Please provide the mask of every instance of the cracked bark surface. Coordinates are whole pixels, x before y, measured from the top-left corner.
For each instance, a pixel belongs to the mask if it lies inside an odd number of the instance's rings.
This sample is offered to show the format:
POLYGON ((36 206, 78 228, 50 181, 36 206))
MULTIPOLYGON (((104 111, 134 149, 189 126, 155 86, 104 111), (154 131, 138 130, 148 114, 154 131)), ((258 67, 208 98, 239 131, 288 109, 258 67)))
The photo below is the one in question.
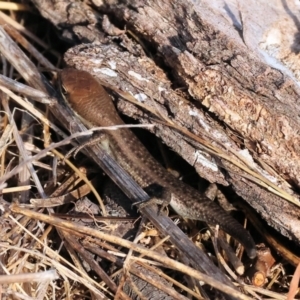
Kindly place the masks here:
MULTIPOLYGON (((289 77, 281 70, 275 69, 264 61, 261 56, 246 44, 238 31, 229 23, 227 19, 204 2, 196 7, 189 1, 130 1, 130 5, 123 1, 103 1, 98 5, 96 0, 91 7, 79 2, 59 1, 60 6, 49 6, 50 2, 33 0, 42 14, 63 30, 64 37, 71 38, 75 37, 81 41, 94 43, 76 46, 68 51, 64 57, 67 65, 88 71, 96 76, 103 83, 131 93, 137 99, 143 99, 145 105, 157 108, 174 122, 188 129, 236 160, 236 154, 246 159, 254 170, 268 178, 294 197, 300 198, 294 191, 299 189, 300 181, 300 125, 299 102, 300 90, 295 80, 289 77), (142 55, 144 49, 128 36, 106 37, 101 26, 103 13, 123 30, 124 26, 139 38, 152 54, 152 58, 142 55)), ((212 156, 202 149, 197 149, 171 129, 158 125, 154 131, 164 142, 196 168, 197 172, 209 181, 225 185, 231 184, 237 193, 241 196, 276 230, 299 243, 300 233, 299 208, 244 177, 244 172, 234 166, 226 160, 212 156), (220 166, 225 167, 227 175, 220 166)), ((122 100, 117 103, 119 110, 123 113, 136 118, 143 123, 151 122, 148 113, 122 100)))

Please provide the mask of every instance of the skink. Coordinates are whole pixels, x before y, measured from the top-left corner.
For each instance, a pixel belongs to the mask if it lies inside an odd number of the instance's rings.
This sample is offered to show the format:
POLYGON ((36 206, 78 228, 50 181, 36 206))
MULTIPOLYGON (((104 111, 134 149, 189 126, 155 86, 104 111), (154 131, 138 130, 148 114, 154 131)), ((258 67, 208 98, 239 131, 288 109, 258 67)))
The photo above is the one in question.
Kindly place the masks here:
MULTIPOLYGON (((204 221, 210 224, 218 224, 226 232, 236 239, 244 246, 247 253, 250 258, 254 258, 256 254, 255 244, 250 234, 232 217, 228 214, 217 204, 193 188, 179 180, 170 173, 157 162, 132 132, 127 128, 115 130, 106 130, 109 142, 109 148, 113 156, 116 160, 135 180, 143 189, 154 185, 158 185, 162 187, 163 191, 162 199, 168 201, 176 213, 186 218, 204 221)), ((60 72, 59 77, 61 88, 63 91, 64 97, 68 104, 88 128, 94 127, 120 125, 124 124, 117 112, 112 101, 105 90, 91 74, 71 68, 66 68, 60 72)))

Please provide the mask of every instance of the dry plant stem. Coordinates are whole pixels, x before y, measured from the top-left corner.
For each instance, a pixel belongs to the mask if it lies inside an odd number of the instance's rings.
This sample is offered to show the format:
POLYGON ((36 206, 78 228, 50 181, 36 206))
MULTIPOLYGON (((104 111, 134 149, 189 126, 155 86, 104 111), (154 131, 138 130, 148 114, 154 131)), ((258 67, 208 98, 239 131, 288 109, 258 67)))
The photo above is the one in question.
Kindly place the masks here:
POLYGON ((1 189, 1 193, 3 194, 10 193, 14 193, 19 192, 26 191, 31 189, 31 185, 26 185, 28 186, 24 185, 26 186, 21 186, 17 187, 7 188, 1 189))
MULTIPOLYGON (((43 91, 46 92, 45 84, 43 83, 43 79, 33 63, 29 59, 20 49, 17 45, 7 34, 1 26, 0 28, 0 50, 2 54, 15 68, 31 86, 43 91), (22 64, 18 63, 22 60, 22 64)), ((0 17, 2 14, 0 11, 0 17)))
POLYGON ((3 119, 4 132, 2 134, 0 142, 0 146, 1 164, 1 174, 0 172, 1 177, 2 177, 5 171, 4 166, 5 166, 6 150, 8 146, 11 142, 12 137, 12 133, 13 129, 11 125, 6 123, 9 121, 6 115, 3 119))
POLYGON ((93 238, 89 236, 87 239, 88 244, 89 242, 94 244, 98 247, 100 248, 107 249, 107 250, 112 252, 113 253, 119 253, 118 249, 112 245, 108 243, 107 243, 95 238, 93 238))
MULTIPOLYGON (((197 296, 196 298, 197 300, 200 296, 200 299, 204 300, 202 299, 208 300, 209 298, 204 290, 201 285, 201 283, 192 277, 189 277, 185 275, 184 278, 185 283, 187 287, 185 288, 190 290, 193 289, 194 293, 192 294, 195 294, 196 292, 197 296)), ((184 259, 182 262, 184 263, 184 259)))
MULTIPOLYGON (((149 298, 144 297, 144 296, 137 286, 136 285, 132 279, 131 275, 128 273, 126 276, 126 280, 130 285, 133 291, 137 296, 137 297, 142 300, 146 300, 149 298)), ((118 298, 120 297, 116 296, 115 300, 120 299, 118 298)), ((125 277, 124 278, 125 280, 125 277)), ((122 284, 123 286, 123 283, 122 284)))
POLYGON ((53 228, 54 227, 50 225, 50 226, 47 227, 44 231, 41 237, 40 236, 40 241, 43 242, 45 242, 46 239, 53 228))
MULTIPOLYGON (((80 274, 84 274, 85 278, 90 278, 90 277, 82 266, 81 261, 78 256, 76 252, 74 247, 71 246, 74 246, 70 244, 68 240, 64 244, 72 260, 74 265, 75 265, 74 269, 76 269, 80 274)), ((66 231, 60 230, 62 229, 57 229, 57 231, 61 239, 66 239, 66 231)), ((99 284, 98 287, 100 287, 101 291, 103 291, 103 289, 106 293, 110 294, 110 292, 99 284)), ((101 295, 101 299, 105 299, 107 298, 103 295, 101 295)), ((95 293, 92 288, 90 291, 93 295, 95 293)), ((50 209, 48 210, 53 212, 52 209, 50 209)), ((73 238, 72 236, 71 239, 73 238)))
MULTIPOLYGON (((47 148, 51 142, 52 139, 51 138, 50 128, 48 124, 43 123, 43 130, 44 144, 44 148, 47 148)), ((56 174, 57 170, 57 159, 55 155, 52 164, 52 172, 54 180, 52 181, 56 184, 55 185, 57 184, 56 178, 57 178, 56 174)), ((48 120, 49 118, 49 106, 46 106, 46 116, 48 120)), ((48 193, 47 194, 48 196, 48 193)))
POLYGON ((298 286, 299 286, 300 276, 300 265, 299 263, 295 271, 292 279, 290 283, 290 285, 289 292, 287 296, 287 300, 293 300, 295 295, 296 295, 299 289, 298 286))
POLYGON ((35 99, 39 102, 45 104, 50 104, 56 102, 56 99, 50 99, 48 94, 45 93, 39 90, 37 90, 31 87, 16 81, 8 77, 4 76, 0 74, 0 85, 7 88, 8 90, 20 93, 31 98, 35 99))
POLYGON ((221 247, 225 252, 227 256, 229 261, 232 265, 237 273, 240 275, 244 274, 245 267, 244 266, 241 261, 235 254, 232 248, 226 243, 222 237, 218 237, 217 240, 221 247))
MULTIPOLYGON (((39 208, 45 208, 56 207, 74 201, 74 198, 77 199, 81 198, 85 196, 91 192, 91 191, 90 187, 86 184, 84 184, 84 185, 68 193, 61 195, 61 193, 57 194, 62 196, 56 196, 50 195, 52 196, 46 199, 40 199, 34 198, 36 199, 30 199, 30 202, 34 207, 39 208)), ((68 215, 63 215, 67 218, 72 218, 72 216, 68 215)), ((60 214, 56 214, 57 217, 60 214)), ((88 218, 90 217, 86 216, 84 217, 88 218)), ((76 218, 78 218, 77 215, 76 218)))
MULTIPOLYGON (((242 263, 240 258, 235 254, 233 250, 229 244, 229 239, 226 243, 225 238, 226 234, 225 232, 221 232, 221 236, 218 226, 215 229, 211 227, 213 226, 209 226, 211 232, 213 232, 212 240, 215 251, 218 258, 219 266, 220 264, 224 267, 234 280, 238 279, 237 278, 235 274, 231 270, 219 251, 218 244, 220 245, 222 249, 226 254, 227 258, 231 264, 234 268, 236 272, 240 275, 244 274, 244 270, 245 270, 244 266, 242 263)), ((239 242, 238 246, 242 248, 242 251, 244 248, 239 242)), ((216 188, 215 192, 217 192, 217 186, 214 188, 216 188)), ((240 257, 242 256, 242 252, 240 252, 240 257)), ((244 228, 246 228, 245 224, 244 223, 244 228)), ((209 198, 213 200, 215 196, 213 198, 209 198)))
MULTIPOLYGON (((129 275, 128 268, 130 265, 130 260, 133 253, 133 250, 131 249, 129 249, 128 254, 127 254, 123 264, 123 267, 122 274, 118 288, 118 290, 117 294, 122 290, 123 286, 124 283, 125 285, 126 278, 131 275, 129 275)), ((134 244, 137 244, 140 239, 140 233, 138 236, 137 235, 133 241, 134 244)), ((141 224, 144 224, 144 218, 143 218, 140 224, 139 229, 137 233, 139 233, 141 228, 141 224)), ((133 287, 135 288, 135 284, 133 287)))
MULTIPOLYGON (((23 229, 19 227, 21 226, 14 226, 16 227, 12 228, 13 229, 2 236, 3 241, 7 241, 11 239, 15 236, 19 236, 21 234, 22 230, 23 229)), ((20 218, 17 218, 19 223, 23 226, 25 227, 28 222, 30 222, 30 218, 28 217, 24 217, 24 216, 20 218)))
MULTIPOLYGON (((72 191, 72 189, 80 183, 81 179, 78 175, 77 173, 72 173, 74 174, 70 174, 67 178, 65 178, 65 174, 61 174, 63 175, 58 179, 60 183, 60 185, 55 188, 55 191, 51 193, 50 197, 57 197, 65 193, 72 191)), ((53 186, 49 186, 49 190, 53 190, 53 187, 57 185, 57 183, 53 183, 53 186)), ((80 172, 83 173, 85 172, 80 172)))
MULTIPOLYGON (((119 299, 121 292, 127 278, 127 276, 122 276, 118 285, 118 286, 117 290, 115 294, 115 298, 114 298, 115 300, 119 299)), ((139 296, 139 293, 138 294, 139 296)))
POLYGON ((123 265, 123 261, 114 255, 103 250, 99 247, 98 246, 94 246, 94 241, 86 241, 84 240, 81 242, 83 246, 91 252, 111 262, 115 263, 118 267, 122 267, 123 265))
MULTIPOLYGON (((48 125, 54 130, 61 136, 63 137, 67 137, 59 128, 52 123, 41 113, 32 106, 32 105, 25 101, 20 97, 16 95, 6 88, 2 86, 0 86, 0 89, 6 94, 20 105, 30 113, 36 118, 42 121, 43 123, 48 125)), ((50 104, 54 104, 53 100, 50 104)))
MULTIPOLYGON (((239 244, 239 247, 237 247, 237 257, 240 259, 242 259, 243 254, 244 254, 245 249, 246 248, 242 247, 243 246, 239 244)), ((245 218, 244 221, 244 228, 247 228, 247 220, 249 219, 245 218)))
MULTIPOLYGON (((14 274, 18 274, 28 267, 26 267, 26 266, 28 258, 30 254, 26 252, 23 256, 19 254, 20 250, 20 249, 16 251, 10 251, 11 258, 12 257, 20 257, 18 260, 13 263, 15 264, 10 264, 7 268, 7 273, 10 271, 16 273, 14 274), (16 252, 15 256, 13 253, 16 252)), ((48 279, 47 277, 39 283, 39 287, 43 286, 47 287, 48 286, 50 282, 58 278, 52 278, 48 276, 48 279)), ((30 243, 25 247, 32 249, 33 249, 36 243, 36 239, 32 239, 30 243)), ((35 221, 30 224, 30 225, 28 229, 33 231, 33 227, 36 227, 36 223, 35 221)), ((27 244, 27 234, 23 237, 22 242, 23 240, 23 245, 27 244)), ((12 241, 12 243, 18 243, 19 241, 19 236, 16 236, 15 241, 12 241)), ((41 229, 37 229, 39 230, 35 233, 37 237, 38 236, 40 235, 41 229)), ((43 273, 39 276, 37 275, 40 280, 43 279, 43 273)), ((40 287, 39 289, 39 293, 37 294, 43 294, 43 292, 40 287)), ((18 285, 18 289, 22 290, 21 286, 18 285)), ((30 281, 30 276, 26 276, 27 277, 30 281)), ((52 271, 56 274, 55 270, 52 271)), ((37 299, 41 299, 38 296, 37 299)), ((34 278, 33 281, 35 281, 34 278)))
MULTIPOLYGON (((49 171, 53 170, 49 164, 38 161, 33 161, 33 165, 40 168, 40 172, 41 170, 42 169, 49 171)), ((32 144, 28 144, 27 140, 24 144, 26 149, 30 148, 29 149, 30 152, 31 145, 34 145, 32 144)), ((37 148, 35 147, 33 147, 33 151, 34 151, 34 153, 36 153, 41 150, 35 151, 34 150, 37 150, 37 148)), ((50 153, 47 155, 50 155, 52 157, 50 153)), ((55 156, 53 159, 55 160, 55 156)))
MULTIPOLYGON (((185 291, 197 299, 203 299, 201 296, 182 284, 172 278, 168 276, 159 269, 157 269, 153 267, 148 264, 140 262, 135 262, 138 264, 148 270, 162 277, 172 283, 172 287, 174 285, 185 291)), ((150 277, 148 272, 144 274, 142 272, 140 278, 150 283, 156 287, 161 289, 163 290, 167 287, 159 282, 153 280, 152 276, 151 275, 150 277)), ((173 292, 169 295, 177 299, 185 299, 187 298, 183 296, 175 292, 177 291, 172 288, 168 289, 173 292)), ((130 272, 134 273, 133 272, 132 265, 130 267, 130 272)))
MULTIPOLYGON (((116 221, 121 222, 134 221, 138 218, 134 217, 113 217, 115 216, 109 217, 105 217, 96 215, 92 215, 87 213, 79 213, 75 215, 71 214, 55 213, 54 212, 53 216, 56 217, 63 219, 81 219, 85 220, 104 221, 116 221)), ((79 197, 80 196, 76 197, 79 198, 79 197)))
POLYGON ((89 228, 70 222, 63 221, 59 219, 37 213, 23 208, 17 205, 13 204, 11 207, 12 212, 24 215, 50 224, 58 227, 62 229, 77 231, 84 234, 103 239, 109 242, 114 243, 127 248, 133 249, 138 252, 146 255, 164 264, 170 268, 183 272, 197 279, 205 282, 213 287, 218 289, 238 299, 246 300, 250 300, 250 298, 242 294, 229 286, 222 283, 216 280, 209 276, 200 273, 191 268, 166 257, 158 254, 143 247, 117 237, 89 228))
POLYGON ((279 276, 282 271, 282 269, 281 268, 277 268, 277 269, 274 273, 271 279, 266 288, 266 289, 270 290, 275 282, 277 282, 279 276))
MULTIPOLYGON (((123 272, 121 280, 121 282, 124 281, 129 278, 134 290, 137 292, 138 290, 132 280, 130 272, 129 273, 132 263, 131 261, 134 261, 133 252, 133 251, 134 250, 130 249, 127 255, 123 265, 123 272)), ((143 227, 146 221, 145 217, 143 217, 139 225, 139 229, 137 232, 138 235, 135 238, 133 242, 133 243, 137 244, 140 240, 142 238, 145 236, 144 232, 143 227)), ((118 289, 120 289, 122 285, 120 283, 118 289)), ((138 291, 137 295, 141 294, 138 291)), ((158 288, 159 288, 156 284, 155 286, 158 288)))
POLYGON ((216 239, 214 236, 212 239, 213 243, 217 258, 218 258, 219 265, 221 265, 227 272, 235 281, 237 280, 237 276, 236 275, 229 267, 220 253, 217 246, 216 239))
POLYGON ((286 297, 286 295, 284 295, 274 292, 267 290, 263 288, 252 286, 246 286, 246 285, 242 287, 244 290, 250 293, 250 291, 255 292, 262 295, 267 296, 272 298, 270 299, 283 300, 287 300, 286 297))
POLYGON ((248 289, 247 292, 255 299, 261 300, 261 297, 256 293, 252 290, 248 289))
MULTIPOLYGON (((19 23, 15 21, 7 15, 0 11, 0 17, 4 23, 10 24, 11 25, 17 30, 24 34, 26 36, 33 40, 36 43, 45 49, 49 49, 49 46, 31 32, 29 31, 23 26, 19 23)), ((58 58, 62 57, 61 56, 61 54, 56 51, 50 49, 49 52, 56 56, 58 58)))
POLYGON ((9 10, 26 11, 30 11, 30 9, 31 9, 29 5, 17 3, 11 3, 3 1, 0 1, 0 9, 3 10, 9 10))
MULTIPOLYGON (((68 286, 70 286, 69 281, 68 283, 67 278, 71 278, 69 279, 74 281, 82 283, 84 285, 99 297, 99 299, 107 299, 104 294, 100 292, 101 288, 101 286, 96 282, 89 277, 84 274, 80 272, 79 272, 81 276, 78 276, 77 273, 72 272, 69 268, 67 268, 53 260, 52 263, 54 267, 58 270, 60 274, 64 279, 66 284, 67 282, 68 286), (95 287, 96 285, 99 289, 98 291, 95 287)), ((67 287, 66 290, 68 290, 67 287)), ((77 272, 79 271, 78 269, 77 272)))
MULTIPOLYGON (((18 162, 20 163, 28 158, 32 156, 32 151, 26 148, 24 144, 25 143, 33 144, 33 127, 29 125, 33 122, 33 118, 23 110, 19 126, 20 126, 21 130, 19 139, 20 139, 23 149, 19 148, 19 153, 18 162)), ((30 164, 18 174, 18 179, 19 185, 28 185, 30 182, 31 175, 34 170, 33 167, 27 167, 31 165, 30 164)), ((30 191, 26 191, 21 193, 20 192, 19 203, 28 203, 30 191)), ((38 177, 34 171, 35 177, 32 178, 34 183, 38 177)), ((40 182, 38 182, 38 190, 41 190, 41 186, 42 186, 40 182)), ((42 191, 45 196, 45 192, 43 189, 42 191)), ((34 166, 37 167, 39 166, 34 166)))
MULTIPOLYGON (((144 270, 138 269, 132 263, 128 266, 130 273, 131 273, 149 283, 161 290, 175 299, 180 299, 184 300, 186 298, 178 293, 173 288, 154 280, 152 275, 151 277, 148 272, 144 272, 144 270)), ((93 244, 89 242, 83 241, 83 245, 90 251, 95 254, 108 260, 114 263, 119 267, 123 267, 123 261, 119 259, 115 256, 101 249, 97 246, 93 246, 93 244)), ((202 299, 195 293, 186 287, 171 278, 158 269, 152 267, 148 264, 139 262, 135 262, 135 264, 138 264, 144 268, 166 279, 174 284, 180 288, 188 292, 197 299, 202 299)))
MULTIPOLYGON (((40 222, 35 220, 32 220, 28 225, 27 223, 27 227, 26 227, 29 232, 34 232, 34 235, 39 239, 38 237, 40 236, 43 230, 40 225, 40 222)), ((32 240, 30 237, 30 235, 26 233, 23 237, 23 244, 28 246, 29 249, 35 249, 37 244, 36 240, 32 240)), ((25 260, 24 261, 25 263, 25 260)))
MULTIPOLYGON (((157 242, 151 247, 150 248, 151 251, 153 251, 164 244, 167 240, 169 240, 170 237, 168 236, 165 237, 159 240, 159 242, 157 242)), ((140 258, 142 258, 146 255, 141 255, 141 254, 137 257, 140 258)))
MULTIPOLYGON (((113 292, 116 293, 117 289, 117 287, 113 281, 111 279, 99 265, 92 259, 89 256, 85 249, 75 240, 70 233, 70 231, 64 231, 64 237, 67 241, 72 247, 76 251, 77 251, 90 266, 98 275, 113 292)), ((122 299, 129 299, 127 295, 121 291, 122 299)))
MULTIPOLYGON (((23 288, 22 288, 20 283, 15 283, 17 282, 13 283, 15 287, 15 289, 17 288, 19 290, 24 294, 25 294, 25 292, 23 288)), ((5 266, 3 264, 2 267, 3 273, 7 273, 8 274, 9 272, 5 266)), ((2 284, 1 287, 2 289, 2 284)), ((24 284, 26 284, 25 282, 24 284)))
MULTIPOLYGON (((101 209, 103 216, 107 216, 106 208, 105 207, 101 198, 99 194, 94 187, 92 183, 88 179, 75 165, 71 163, 71 161, 67 159, 66 161, 65 159, 66 164, 77 174, 80 179, 86 183, 97 199, 101 209)), ((64 158, 64 156, 58 151, 54 149, 53 148, 52 152, 61 159, 63 160, 64 158)))
POLYGON ((10 295, 12 298, 9 299, 13 299, 28 300, 36 300, 36 298, 34 299, 32 297, 24 296, 24 291, 23 293, 17 292, 11 289, 8 289, 4 292, 6 293, 2 293, 4 297, 5 296, 10 295))
POLYGON ((293 253, 286 247, 281 243, 278 242, 269 232, 263 224, 252 211, 253 210, 249 210, 247 206, 242 204, 240 201, 239 206, 241 206, 246 212, 247 210, 247 216, 251 221, 251 223, 259 233, 271 246, 274 249, 279 252, 281 256, 282 256, 290 263, 295 266, 297 266, 300 262, 300 257, 293 253))
MULTIPOLYGON (((2 104, 5 110, 9 117, 10 124, 13 125, 13 129, 14 135, 15 140, 20 152, 20 154, 23 158, 23 161, 28 161, 28 156, 26 151, 22 140, 20 136, 13 118, 12 117, 8 104, 7 100, 4 99, 2 94, 2 104)), ((46 197, 46 196, 43 189, 39 179, 33 166, 32 163, 29 162, 26 166, 30 172, 32 178, 34 182, 41 197, 46 197)))
POLYGON ((17 283, 26 282, 30 282, 32 281, 37 282, 41 282, 47 280, 54 280, 58 279, 58 274, 57 276, 56 270, 48 270, 48 271, 33 273, 16 274, 12 275, 0 275, 0 284, 7 284, 14 283, 19 282, 17 283))
MULTIPOLYGON (((65 246, 66 250, 70 256, 71 260, 72 260, 75 267, 75 268, 79 270, 83 273, 88 277, 90 277, 89 276, 82 265, 81 261, 77 254, 77 253, 74 248, 73 249, 69 242, 64 243, 64 248, 65 246)), ((60 230, 58 229, 57 231, 61 238, 64 239, 65 237, 65 232, 67 231, 60 230)), ((105 291, 107 292, 106 289, 105 291)))
POLYGON ((6 24, 0 19, 0 25, 2 25, 5 30, 14 40, 16 42, 22 46, 24 48, 35 58, 36 58, 39 63, 40 64, 50 71, 57 71, 57 70, 53 64, 47 59, 31 44, 12 26, 8 24, 6 24))
MULTIPOLYGON (((132 257, 132 262, 138 262, 150 264, 153 266, 159 267, 163 267, 163 265, 161 263, 151 260, 147 258, 132 257)), ((110 253, 118 257, 126 258, 126 254, 125 253, 121 253, 118 251, 111 251, 110 253)), ((114 277, 118 275, 123 271, 121 270, 119 270, 115 272, 110 276, 114 277)))

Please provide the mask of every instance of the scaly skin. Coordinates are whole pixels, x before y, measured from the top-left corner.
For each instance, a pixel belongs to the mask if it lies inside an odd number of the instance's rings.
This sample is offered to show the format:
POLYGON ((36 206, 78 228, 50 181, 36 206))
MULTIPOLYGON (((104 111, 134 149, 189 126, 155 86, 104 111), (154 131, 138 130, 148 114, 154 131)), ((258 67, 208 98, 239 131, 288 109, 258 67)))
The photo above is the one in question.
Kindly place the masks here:
MULTIPOLYGON (((117 162, 129 173, 142 188, 145 188, 155 184, 163 187, 163 194, 160 198, 168 202, 177 213, 183 217, 207 222, 211 224, 218 224, 225 231, 240 242, 245 248, 249 257, 253 259, 256 255, 255 243, 249 233, 232 217, 228 214, 217 204, 209 199, 204 195, 176 178, 158 163, 130 130, 126 128, 110 131, 106 131, 109 142, 109 148, 117 162)), ((66 100, 75 113, 79 116, 82 122, 89 128, 93 127, 119 125, 124 124, 117 112, 110 98, 102 86, 89 73, 70 68, 66 68, 60 74, 60 81, 66 100)))

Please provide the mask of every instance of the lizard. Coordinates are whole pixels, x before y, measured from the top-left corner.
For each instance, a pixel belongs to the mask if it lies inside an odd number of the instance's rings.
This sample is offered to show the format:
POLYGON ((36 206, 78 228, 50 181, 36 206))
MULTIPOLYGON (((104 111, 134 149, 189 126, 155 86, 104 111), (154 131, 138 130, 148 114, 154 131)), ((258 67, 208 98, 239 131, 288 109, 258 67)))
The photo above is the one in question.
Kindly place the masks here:
MULTIPOLYGON (((106 130, 104 135, 108 137, 105 141, 105 145, 102 145, 113 157, 125 171, 127 171, 140 186, 145 189, 153 185, 157 185, 162 187, 162 195, 159 196, 162 202, 169 204, 177 214, 184 218, 204 221, 210 224, 219 225, 221 229, 228 233, 243 245, 249 257, 256 258, 256 250, 254 241, 249 233, 243 226, 216 203, 212 201, 206 196, 177 178, 169 172, 150 154, 146 148, 130 129, 126 128, 120 128, 116 130, 106 130)), ((59 83, 62 94, 67 104, 87 128, 120 125, 124 124, 107 92, 99 82, 88 72, 71 68, 65 68, 59 74, 59 83)))

